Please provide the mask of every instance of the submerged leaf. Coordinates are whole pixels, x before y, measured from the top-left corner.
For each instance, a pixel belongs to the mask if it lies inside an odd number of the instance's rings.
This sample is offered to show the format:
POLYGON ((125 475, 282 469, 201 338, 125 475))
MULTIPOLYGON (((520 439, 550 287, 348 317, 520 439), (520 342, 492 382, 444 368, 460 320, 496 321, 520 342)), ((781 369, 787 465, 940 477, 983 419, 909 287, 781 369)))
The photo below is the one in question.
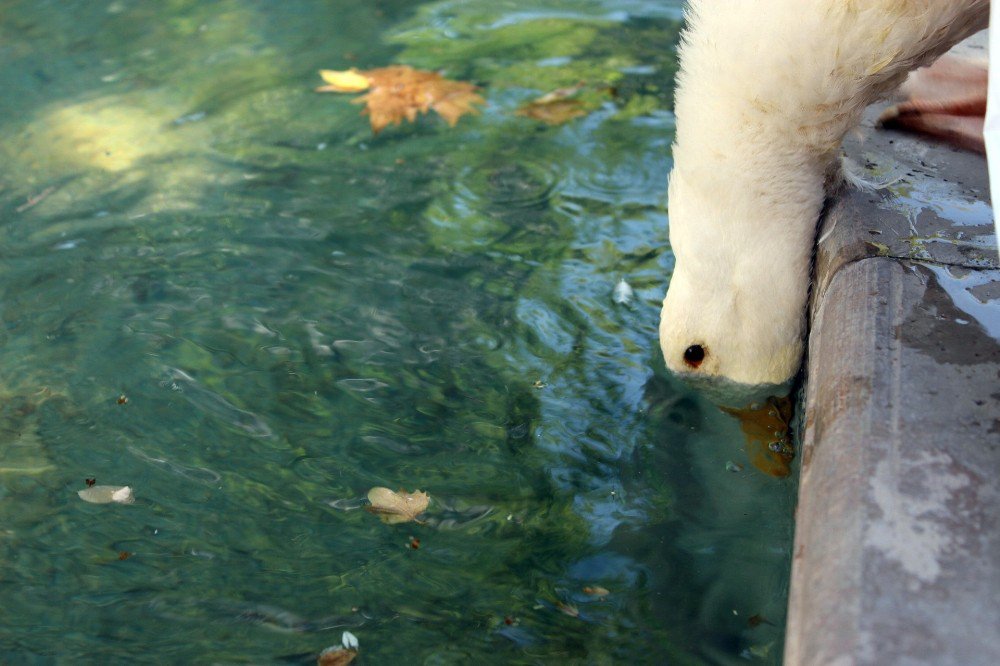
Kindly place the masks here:
POLYGON ((368 511, 377 515, 385 522, 390 524, 413 521, 426 510, 429 503, 429 497, 427 493, 417 490, 412 493, 408 493, 404 490, 397 493, 387 488, 381 487, 375 487, 369 491, 368 496, 371 506, 365 507, 368 511))
POLYGON ((774 623, 771 622, 766 618, 760 614, 756 614, 747 619, 747 623, 748 627, 755 628, 763 624, 774 626, 774 623))
POLYGON ((554 90, 522 106, 516 111, 516 115, 526 117, 553 125, 557 125, 587 114, 587 110, 582 100, 576 97, 579 92, 585 88, 582 83, 571 87, 554 90))
POLYGON ((544 102, 537 100, 521 107, 516 111, 516 115, 533 119, 552 125, 562 124, 587 113, 580 101, 575 99, 560 99, 552 101, 544 102))
POLYGON ((130 504, 134 502, 134 496, 132 490, 129 486, 123 486, 94 485, 78 491, 79 497, 85 501, 98 504, 115 503, 130 504))
POLYGON ((321 75, 330 85, 317 88, 318 92, 354 92, 365 90, 370 91, 352 102, 366 104, 363 112, 369 116, 371 127, 376 134, 390 124, 399 125, 404 119, 413 122, 419 114, 433 110, 441 116, 450 126, 454 126, 462 115, 479 112, 474 105, 486 103, 484 99, 476 93, 476 86, 466 82, 449 80, 434 72, 418 70, 403 64, 363 71, 336 72, 331 70, 321 70, 321 75), (361 78, 369 84, 359 88, 361 78))

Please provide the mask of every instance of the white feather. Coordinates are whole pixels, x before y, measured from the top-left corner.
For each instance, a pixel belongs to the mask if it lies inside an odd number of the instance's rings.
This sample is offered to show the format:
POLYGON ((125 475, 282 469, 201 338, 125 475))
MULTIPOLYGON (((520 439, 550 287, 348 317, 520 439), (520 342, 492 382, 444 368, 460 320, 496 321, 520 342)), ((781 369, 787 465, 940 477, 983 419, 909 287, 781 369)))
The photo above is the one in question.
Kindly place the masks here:
POLYGON ((350 649, 357 650, 359 646, 359 642, 356 636, 352 633, 348 631, 344 631, 342 634, 342 646, 346 649, 350 649))
POLYGON ((618 304, 625 305, 630 304, 635 292, 624 278, 621 278, 615 286, 613 292, 613 301, 618 304))

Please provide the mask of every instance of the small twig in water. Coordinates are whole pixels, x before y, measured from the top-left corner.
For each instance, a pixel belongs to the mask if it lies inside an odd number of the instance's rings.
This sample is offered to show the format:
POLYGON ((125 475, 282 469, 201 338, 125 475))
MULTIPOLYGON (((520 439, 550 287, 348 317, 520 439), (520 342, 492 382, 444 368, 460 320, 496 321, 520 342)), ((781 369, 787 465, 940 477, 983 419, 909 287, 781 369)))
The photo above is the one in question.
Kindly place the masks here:
POLYGON ((49 195, 56 190, 54 186, 49 186, 36 196, 29 197, 25 203, 16 208, 16 212, 20 213, 31 208, 39 203, 49 196, 49 195))

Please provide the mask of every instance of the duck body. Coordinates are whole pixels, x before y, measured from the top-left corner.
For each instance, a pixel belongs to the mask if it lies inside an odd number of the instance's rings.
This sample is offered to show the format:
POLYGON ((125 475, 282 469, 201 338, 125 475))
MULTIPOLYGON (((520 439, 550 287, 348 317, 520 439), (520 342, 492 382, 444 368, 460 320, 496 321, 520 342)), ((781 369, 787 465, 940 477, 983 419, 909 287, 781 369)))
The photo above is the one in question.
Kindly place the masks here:
POLYGON ((667 368, 684 378, 725 387, 735 396, 779 392, 797 373, 804 349, 805 319, 816 227, 827 195, 842 184, 840 148, 844 135, 859 123, 863 108, 893 91, 912 69, 929 64, 954 44, 988 25, 989 0, 760 0, 690 0, 679 52, 680 66, 675 97, 676 133, 669 187, 670 240, 676 263, 661 314, 660 339, 667 368))

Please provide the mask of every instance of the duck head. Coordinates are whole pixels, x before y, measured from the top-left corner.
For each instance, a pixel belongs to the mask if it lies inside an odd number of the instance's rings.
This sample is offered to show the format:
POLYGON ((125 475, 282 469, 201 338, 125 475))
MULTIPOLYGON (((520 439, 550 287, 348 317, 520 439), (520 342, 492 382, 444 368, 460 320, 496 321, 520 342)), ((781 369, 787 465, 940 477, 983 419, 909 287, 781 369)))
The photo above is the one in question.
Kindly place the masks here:
MULTIPOLYGON (((667 368, 719 405, 739 408, 764 401, 767 397, 787 394, 801 363, 804 346, 806 308, 810 276, 814 229, 802 220, 815 221, 822 198, 822 192, 804 208, 748 193, 741 197, 728 192, 710 193, 688 182, 683 171, 675 168, 670 181, 670 239, 676 262, 661 313, 660 343, 667 368)), ((795 199, 801 204, 801 190, 795 199)))
POLYGON ((802 312, 778 312, 766 291, 767 283, 751 291, 699 276, 696 271, 687 271, 684 264, 677 264, 661 311, 660 342, 666 366, 671 372, 717 404, 732 407, 741 407, 770 397, 787 394, 801 361, 804 343, 803 336, 802 312))

